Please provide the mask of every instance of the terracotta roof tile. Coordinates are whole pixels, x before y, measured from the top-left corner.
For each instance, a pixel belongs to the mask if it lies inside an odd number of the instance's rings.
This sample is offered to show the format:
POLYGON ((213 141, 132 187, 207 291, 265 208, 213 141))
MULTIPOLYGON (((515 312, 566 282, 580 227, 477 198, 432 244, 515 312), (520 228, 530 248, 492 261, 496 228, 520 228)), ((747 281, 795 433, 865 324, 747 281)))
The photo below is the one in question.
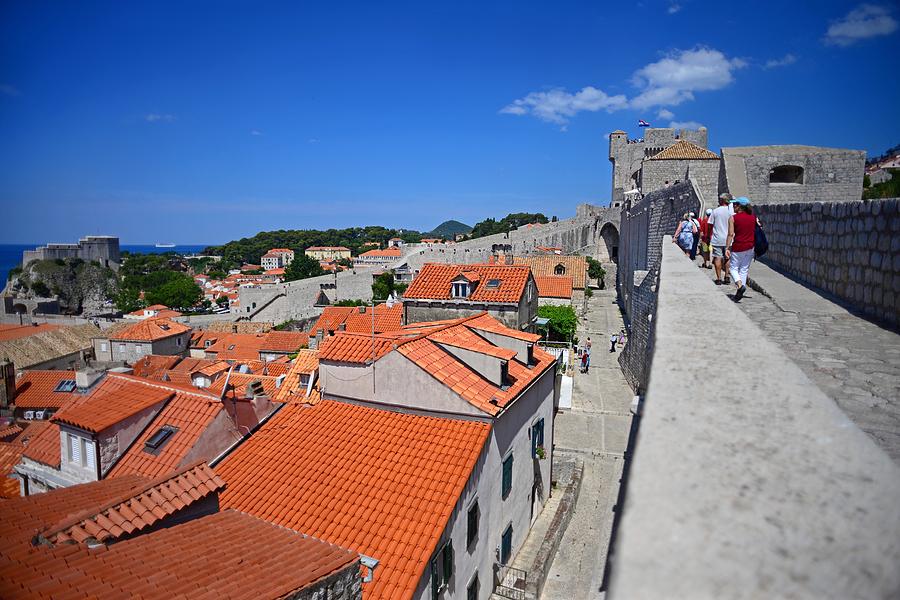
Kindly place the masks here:
POLYGON ((438 300, 451 299, 452 281, 462 275, 471 281, 476 280, 477 284, 467 300, 478 302, 518 303, 523 296, 530 274, 530 269, 522 265, 456 265, 433 263, 426 263, 402 296, 411 299, 431 299, 438 300), (499 286, 493 287, 489 284, 493 281, 499 281, 499 286))
POLYGON ((309 341, 309 336, 306 332, 288 331, 279 331, 273 330, 266 334, 263 344, 259 350, 266 351, 292 353, 307 345, 309 341))
POLYGON ((517 354, 515 351, 497 346, 489 342, 464 325, 460 324, 431 334, 427 338, 434 342, 445 344, 474 352, 485 354, 505 360, 510 360, 515 358, 517 354))
POLYGON ((380 249, 373 249, 360 254, 359 257, 395 258, 401 258, 402 253, 399 247, 390 247, 382 250, 380 249))
POLYGON ((227 379, 230 392, 225 397, 234 398, 243 398, 245 394, 246 385, 258 381, 262 384, 265 394, 271 399, 275 397, 279 389, 277 376, 269 376, 257 374, 243 374, 233 370, 230 375, 220 377, 207 388, 210 393, 220 397, 224 388, 227 379))
POLYGON ((133 376, 116 373, 110 373, 92 392, 74 401, 63 408, 52 417, 50 421, 71 425, 93 433, 97 433, 127 418, 155 405, 162 405, 174 396, 176 391, 172 386, 133 376))
POLYGON ((43 332, 57 330, 60 326, 49 324, 21 325, 9 324, 0 324, 0 342, 11 340, 38 334, 43 332))
POLYGON ((232 360, 237 361, 258 359, 260 351, 266 343, 266 337, 268 334, 237 334, 220 334, 216 342, 209 347, 204 349, 206 353, 213 356, 218 360, 232 360))
POLYGON ((300 382, 301 375, 310 375, 318 369, 319 362, 318 351, 314 350, 305 349, 299 351, 295 360, 286 376, 282 386, 277 390, 273 399, 280 402, 287 402, 292 395, 297 394, 306 395, 306 386, 302 386, 300 382))
POLYGON ((218 361, 210 359, 187 357, 181 359, 177 364, 170 368, 171 371, 175 371, 189 373, 193 373, 208 366, 216 364, 218 361))
POLYGON ((147 378, 156 378, 161 375, 164 371, 171 369, 181 361, 181 356, 155 355, 147 355, 135 361, 132 366, 134 375, 147 378))
POLYGON ((343 324, 357 307, 346 307, 326 306, 310 331, 310 336, 315 336, 317 331, 321 329, 327 335, 337 331, 342 323, 343 324))
POLYGON ((37 421, 30 424, 28 431, 32 436, 26 446, 23 456, 30 459, 55 468, 59 468, 61 447, 59 426, 48 421, 37 421))
POLYGON ((491 332, 527 342, 538 342, 542 337, 538 334, 533 334, 509 328, 504 325, 489 315, 485 314, 473 319, 467 321, 467 326, 473 329, 491 332))
POLYGON ((162 519, 168 517, 213 493, 224 490, 224 482, 202 461, 151 480, 138 489, 133 489, 100 505, 86 507, 81 511, 66 517, 43 531, 40 536, 52 544, 56 544, 72 540, 81 543, 89 540, 105 543, 126 533, 133 534, 153 525, 162 519))
POLYGON ((191 331, 191 328, 183 324, 163 318, 148 318, 118 331, 109 337, 110 340, 137 341, 156 341, 191 331))
POLYGON ((75 392, 60 392, 54 391, 56 387, 61 381, 68 380, 75 381, 75 371, 51 371, 33 370, 23 372, 22 376, 16 381, 16 393, 15 403, 17 408, 37 409, 44 408, 59 409, 79 395, 75 392))
POLYGON ((550 298, 558 298, 571 299, 573 287, 573 278, 569 276, 536 276, 535 279, 538 289, 538 293, 539 297, 550 298))
POLYGON ((685 140, 679 140, 647 160, 719 160, 719 156, 710 151, 685 140))
POLYGON ((193 386, 193 380, 191 374, 183 371, 169 370, 170 371, 165 371, 159 375, 158 380, 167 383, 184 387, 189 387, 193 386))
POLYGON ((562 275, 573 277, 573 289, 584 289, 587 281, 587 263, 584 256, 566 255, 540 255, 538 256, 513 257, 514 264, 521 264, 530 266, 535 277, 545 277, 562 275))
MULTIPOLYGON (((189 392, 173 387, 174 395, 159 413, 121 457, 110 472, 109 477, 136 474, 153 477, 172 471, 182 466, 186 459, 211 459, 225 448, 207 444, 202 448, 197 448, 197 443, 223 410, 223 406, 218 396, 204 390, 194 388, 189 392), (147 441, 164 427, 175 430, 156 450, 147 446, 147 441)), ((231 443, 240 439, 241 435, 236 430, 221 432, 221 436, 231 443)))
POLYGON ((398 303, 389 309, 386 304, 380 304, 373 307, 366 307, 366 313, 360 313, 357 307, 346 319, 345 323, 346 331, 353 333, 371 333, 373 324, 372 313, 374 309, 374 323, 375 333, 380 333, 399 330, 401 328, 402 316, 402 304, 398 303))
POLYGON ((374 356, 376 360, 390 351, 397 342, 396 338, 383 335, 370 336, 370 335, 341 332, 331 337, 326 338, 319 349, 319 361, 329 361, 355 363, 363 363, 370 362, 374 356))
POLYGON ((23 428, 16 424, 12 423, 5 426, 0 427, 0 441, 7 442, 11 442, 23 432, 23 428))
POLYGON ((401 600, 411 598, 488 437, 491 426, 485 423, 404 414, 325 400, 315 405, 289 404, 215 469, 228 484, 221 496, 221 506, 241 510, 286 527, 292 528, 379 559, 380 563, 372 582, 364 585, 365 598, 401 600), (425 447, 441 450, 423 453, 425 447))
POLYGON ((19 462, 26 445, 19 443, 14 443, 0 442, 0 498, 6 498, 6 499, 19 497, 19 493, 20 485, 18 480, 8 477, 13 471, 13 467, 19 462))

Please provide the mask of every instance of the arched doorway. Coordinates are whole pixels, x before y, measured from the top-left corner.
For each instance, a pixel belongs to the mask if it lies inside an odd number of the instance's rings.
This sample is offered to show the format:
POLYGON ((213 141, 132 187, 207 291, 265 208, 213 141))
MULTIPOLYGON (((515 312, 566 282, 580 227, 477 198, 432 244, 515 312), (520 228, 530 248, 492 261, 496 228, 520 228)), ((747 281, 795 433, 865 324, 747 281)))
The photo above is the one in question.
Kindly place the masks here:
POLYGON ((598 244, 601 256, 601 261, 604 257, 602 255, 604 249, 606 252, 606 258, 608 262, 617 263, 619 242, 619 233, 616 227, 611 223, 607 223, 600 229, 600 238, 602 243, 598 244))

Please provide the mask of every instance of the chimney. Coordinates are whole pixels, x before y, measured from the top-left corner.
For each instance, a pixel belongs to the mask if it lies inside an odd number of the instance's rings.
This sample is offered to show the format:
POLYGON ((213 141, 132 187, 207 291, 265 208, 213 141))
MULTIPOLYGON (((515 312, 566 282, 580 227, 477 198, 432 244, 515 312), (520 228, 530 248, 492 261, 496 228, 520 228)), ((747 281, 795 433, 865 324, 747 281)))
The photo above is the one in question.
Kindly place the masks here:
POLYGON ((87 368, 76 371, 75 375, 76 387, 80 390, 85 390, 91 387, 105 375, 105 371, 98 371, 87 368))
POLYGON ((5 357, 0 363, 0 408, 7 408, 14 403, 16 396, 16 383, 14 363, 5 357))
POLYGON ((276 388, 277 389, 281 387, 286 377, 286 374, 282 374, 277 377, 275 382, 276 388))
POLYGON ((366 306, 359 306, 358 309, 358 313, 361 314, 365 314, 366 312, 366 306))
POLYGON ((513 256, 510 254, 506 254, 505 257, 505 264, 508 265, 513 265, 513 256))
POLYGON ((238 328, 237 324, 233 324, 232 327, 232 333, 238 333, 238 328))

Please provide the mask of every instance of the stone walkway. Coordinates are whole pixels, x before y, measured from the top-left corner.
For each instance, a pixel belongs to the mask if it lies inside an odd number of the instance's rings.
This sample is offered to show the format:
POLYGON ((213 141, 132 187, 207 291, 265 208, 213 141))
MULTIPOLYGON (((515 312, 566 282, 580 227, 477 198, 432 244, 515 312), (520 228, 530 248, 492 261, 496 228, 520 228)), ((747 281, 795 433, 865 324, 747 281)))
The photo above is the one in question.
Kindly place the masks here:
POLYGON ((586 600, 604 597, 600 589, 603 578, 614 508, 618 493, 623 464, 622 456, 626 448, 632 419, 630 409, 633 393, 625 381, 617 362, 618 352, 609 354, 608 334, 622 329, 622 318, 615 300, 615 290, 595 291, 589 302, 588 314, 580 323, 578 337, 584 341, 589 335, 593 341, 592 366, 588 374, 575 373, 573 409, 557 415, 555 427, 555 450, 562 458, 579 457, 585 462, 581 490, 571 522, 567 528, 549 573, 542 596, 546 600, 586 600))
MULTIPOLYGON (((751 289, 738 305, 770 339, 778 344, 817 386, 827 395, 896 462, 900 463, 900 335, 853 314, 814 290, 790 279, 761 263, 754 262, 750 271, 751 283, 767 295, 751 289)), ((733 295, 735 286, 722 286, 723 293, 733 295)))

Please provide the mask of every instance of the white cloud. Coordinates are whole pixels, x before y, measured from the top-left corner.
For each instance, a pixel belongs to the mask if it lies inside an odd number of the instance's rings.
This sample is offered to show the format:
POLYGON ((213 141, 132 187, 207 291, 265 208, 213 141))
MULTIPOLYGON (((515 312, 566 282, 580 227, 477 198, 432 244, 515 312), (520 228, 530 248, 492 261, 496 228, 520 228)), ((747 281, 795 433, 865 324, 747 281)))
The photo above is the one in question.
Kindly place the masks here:
POLYGON ((21 95, 20 91, 12 85, 6 84, 0 84, 0 94, 11 96, 17 96, 21 95))
POLYGON ((779 59, 771 59, 767 61, 764 65, 763 69, 769 69, 787 66, 791 65, 797 62, 797 57, 789 52, 779 59))
POLYGON ((594 112, 604 110, 610 112, 627 107, 627 98, 623 95, 608 96, 604 91, 588 86, 573 94, 561 89, 530 93, 526 96, 516 100, 500 110, 501 114, 523 115, 530 114, 542 120, 561 125, 566 124, 571 117, 582 111, 594 112))
POLYGON ((155 122, 172 122, 177 118, 173 115, 169 114, 150 113, 146 115, 145 114, 144 119, 148 122, 154 123, 155 122))
POLYGON ((690 50, 677 51, 668 56, 637 71, 632 78, 634 85, 644 90, 630 102, 631 107, 641 109, 655 106, 676 105, 694 98, 694 92, 718 90, 724 88, 734 80, 733 71, 744 67, 748 64, 744 60, 737 58, 729 59, 719 50, 701 47, 690 50))
POLYGON ((309 144, 315 144, 319 143, 320 140, 317 138, 310 138, 307 140, 309 144))
POLYGON ((678 12, 682 9, 682 6, 677 3, 673 2, 668 6, 667 13, 670 14, 674 14, 678 12))
POLYGON ((824 38, 824 43, 844 47, 849 46, 861 40, 890 34, 898 29, 898 24, 886 7, 872 4, 862 4, 849 12, 846 16, 830 25, 824 38))
POLYGON ((682 129, 697 129, 705 126, 699 122, 693 121, 673 121, 669 123, 669 128, 682 129))
POLYGON ((259 136, 263 135, 262 132, 256 129, 252 129, 250 132, 250 135, 255 136, 259 136))
POLYGON ((657 114, 658 118, 666 120, 673 119, 675 115, 670 111, 662 107, 657 114))

